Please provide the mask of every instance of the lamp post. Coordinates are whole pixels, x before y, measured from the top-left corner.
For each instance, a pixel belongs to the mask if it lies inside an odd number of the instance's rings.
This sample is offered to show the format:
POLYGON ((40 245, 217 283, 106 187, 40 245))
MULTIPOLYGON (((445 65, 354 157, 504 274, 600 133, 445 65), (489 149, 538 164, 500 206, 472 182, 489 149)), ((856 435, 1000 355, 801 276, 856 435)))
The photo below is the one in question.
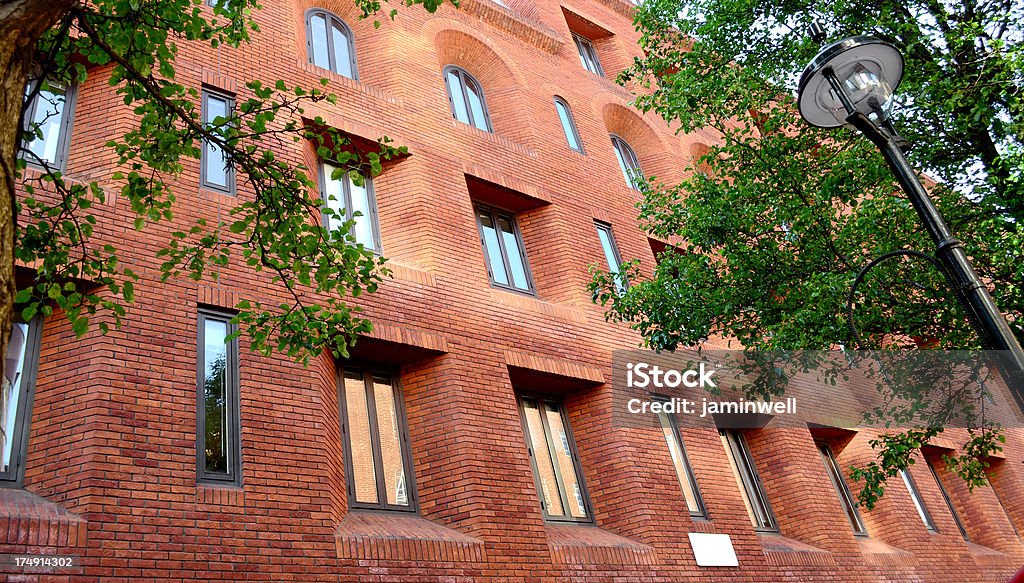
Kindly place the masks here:
MULTIPOLYGON (((907 195, 936 246, 936 256, 945 268, 960 301, 987 348, 999 351, 1000 369, 1020 408, 1024 411, 1024 351, 969 260, 961 242, 955 238, 902 151, 905 140, 897 135, 889 118, 894 92, 903 75, 903 57, 894 46, 871 36, 855 36, 824 46, 804 70, 798 84, 798 100, 801 116, 811 125, 824 128, 844 126, 857 129, 877 146, 907 195)), ((811 26, 811 37, 819 43, 825 39, 820 25, 815 24, 811 26)))

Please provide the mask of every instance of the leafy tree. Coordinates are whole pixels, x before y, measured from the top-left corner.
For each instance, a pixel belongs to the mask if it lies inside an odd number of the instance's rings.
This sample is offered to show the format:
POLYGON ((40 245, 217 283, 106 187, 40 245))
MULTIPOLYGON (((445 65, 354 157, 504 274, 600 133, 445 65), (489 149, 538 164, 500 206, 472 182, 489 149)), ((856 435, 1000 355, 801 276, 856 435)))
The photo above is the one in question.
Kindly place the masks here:
MULTIPOLYGON (((209 224, 202 220, 173 236, 159 253, 163 279, 182 273, 198 281, 236 257, 258 271, 270 271, 274 283, 286 289, 292 300, 273 307, 244 301, 236 307, 257 351, 265 353, 278 349, 302 361, 328 347, 340 355, 371 324, 344 300, 374 289, 387 271, 381 259, 355 242, 350 221, 331 231, 320 226, 321 201, 309 169, 278 157, 274 148, 290 140, 313 139, 319 156, 337 161, 342 170, 355 169, 371 175, 380 172, 381 162, 403 151, 382 137, 375 152, 355 152, 345 137, 317 119, 310 129, 299 122, 304 105, 336 99, 319 88, 290 87, 281 81, 251 80, 238 98, 234 115, 202 124, 197 89, 176 82, 176 59, 181 42, 238 47, 259 32, 256 0, 227 0, 208 7, 204 0, 5 0, 0 5, 0 206, 0 354, 6 350, 15 308, 24 319, 61 309, 80 336, 88 330, 90 316, 100 314, 120 325, 126 303, 132 302, 137 275, 125 266, 113 242, 95 238, 97 220, 89 209, 107 195, 97 183, 72 182, 25 146, 41 136, 39 123, 24 119, 26 106, 38 95, 50 96, 55 84, 83 83, 87 77, 101 75, 135 116, 135 126, 108 144, 117 154, 120 166, 111 178, 137 215, 134 227, 173 219, 175 194, 171 186, 187 159, 199 158, 204 142, 219 148, 236 172, 243 193, 227 220, 209 224), (16 184, 28 163, 42 167, 42 175, 25 180, 25 198, 16 198, 16 184), (16 289, 14 260, 35 268, 32 283, 16 289)), ((382 9, 379 0, 355 0, 365 18, 382 9)), ((404 6, 420 5, 433 13, 443 0, 401 0, 404 6)))
MULTIPOLYGON (((621 272, 632 283, 625 295, 616 293, 616 276, 595 271, 592 291, 609 319, 629 322, 653 349, 700 345, 709 337, 732 338, 748 349, 915 348, 975 348, 980 344, 937 266, 927 255, 903 251, 867 273, 848 309, 851 287, 861 269, 879 255, 896 250, 933 250, 912 208, 873 145, 853 130, 817 130, 800 120, 793 97, 797 76, 819 48, 805 32, 812 21, 821 21, 834 39, 868 33, 894 44, 906 58, 905 77, 897 92, 892 121, 914 146, 909 158, 935 180, 931 195, 965 245, 1019 338, 1024 338, 1024 187, 1020 178, 1024 152, 1024 60, 1020 6, 1012 2, 952 3, 883 0, 866 13, 864 4, 842 1, 829 3, 732 0, 645 0, 635 15, 644 53, 619 80, 638 89, 637 108, 659 114, 686 135, 708 128, 719 138, 698 154, 680 184, 665 184, 653 175, 646 178, 638 216, 649 234, 676 244, 660 255, 654 274, 646 277, 632 261, 621 272)), ((891 433, 877 442, 878 461, 854 473, 867 482, 860 501, 872 507, 884 485, 936 431, 891 433)), ((971 440, 949 463, 972 485, 982 484, 984 465, 974 462, 996 448, 1003 435, 984 420, 972 429, 971 440)))

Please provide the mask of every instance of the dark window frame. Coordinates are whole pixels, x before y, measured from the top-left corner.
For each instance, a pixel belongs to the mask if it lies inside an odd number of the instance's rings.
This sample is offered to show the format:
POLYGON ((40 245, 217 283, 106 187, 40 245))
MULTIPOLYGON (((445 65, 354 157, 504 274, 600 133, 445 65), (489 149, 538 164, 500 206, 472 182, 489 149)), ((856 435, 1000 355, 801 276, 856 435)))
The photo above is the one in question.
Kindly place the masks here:
POLYGON ((307 62, 314 65, 313 44, 311 21, 314 16, 321 15, 325 18, 327 37, 327 53, 329 66, 328 70, 334 74, 350 78, 336 70, 337 60, 337 53, 334 43, 334 38, 331 32, 334 24, 339 25, 348 43, 349 61, 352 73, 351 79, 359 81, 354 34, 350 26, 338 16, 323 8, 310 8, 305 14, 307 57, 307 62))
POLYGON ((955 507, 932 461, 928 456, 924 456, 924 460, 930 471, 943 499, 946 504, 949 511, 964 540, 971 543, 971 539, 962 520, 955 507))
POLYGON ((492 286, 504 290, 536 297, 537 294, 522 234, 515 213, 496 207, 484 204, 474 204, 474 218, 477 225, 489 280, 492 286), (492 272, 489 252, 485 241, 482 222, 479 217, 480 212, 490 213, 492 222, 499 234, 497 238, 502 255, 501 259, 511 282, 507 285, 496 281, 492 272), (509 252, 505 245, 504 238, 500 236, 499 217, 508 218, 518 244, 527 282, 529 290, 523 290, 514 286, 510 261, 507 256, 509 252))
POLYGON ((638 182, 643 175, 643 171, 635 151, 626 140, 615 134, 609 134, 609 136, 616 154, 616 161, 620 163, 620 171, 622 164, 634 166, 628 169, 634 171, 636 177, 623 175, 628 188, 639 191, 638 182), (622 161, 620 162, 620 156, 622 161))
MULTIPOLYGON (((677 443, 679 445, 685 472, 687 480, 693 493, 698 511, 687 510, 692 519, 710 520, 710 517, 694 473, 693 467, 689 459, 687 449, 679 428, 678 420, 674 414, 662 413, 659 415, 665 415, 668 420, 677 443)), ((669 402, 671 398, 661 395, 651 395, 652 401, 669 402)), ((675 464, 672 460, 673 470, 675 470, 675 464)))
POLYGON ((238 326, 230 322, 234 314, 226 311, 208 308, 200 308, 197 312, 197 344, 196 369, 197 373, 196 398, 197 408, 196 441, 197 484, 215 484, 242 487, 242 467, 240 381, 239 346, 237 337, 230 340, 225 344, 226 357, 225 370, 225 411, 230 418, 230 423, 225 423, 228 440, 227 447, 231 455, 226 473, 207 472, 206 467, 205 440, 206 412, 205 407, 205 325, 207 320, 225 321, 227 335, 233 334, 238 326))
POLYGON ((605 74, 592 40, 576 32, 571 32, 572 37, 576 46, 583 68, 589 72, 604 78, 605 74))
POLYGON ((347 497, 350 509, 410 513, 415 514, 419 512, 419 505, 408 424, 404 399, 404 395, 397 370, 349 363, 343 363, 336 368, 336 385, 338 402, 340 427, 346 476, 347 497), (364 389, 366 393, 367 411, 372 453, 374 464, 374 476, 377 492, 378 503, 357 501, 356 494, 351 439, 348 428, 348 407, 344 385, 346 369, 363 375, 364 389), (379 429, 377 421, 375 396, 372 387, 373 379, 378 376, 385 376, 389 378, 394 396, 397 420, 400 426, 402 443, 402 458, 408 506, 387 504, 386 486, 379 429))
MULTIPOLYGON (((600 240, 600 232, 604 232, 607 235, 612 254, 616 262, 615 271, 620 295, 624 293, 629 287, 629 283, 622 276, 622 259, 617 242, 614 235, 612 225, 608 223, 595 219, 594 222, 596 228, 599 233, 599 243, 602 249, 602 254, 604 254, 604 245, 600 240)), ((611 264, 608 269, 612 269, 611 264)))
MULTIPOLYGON (((74 113, 79 86, 73 83, 64 84, 60 83, 64 88, 64 105, 56 150, 56 160, 51 163, 43 165, 38 162, 34 156, 28 155, 29 142, 19 139, 18 148, 18 156, 24 160, 29 166, 40 169, 57 171, 62 173, 66 171, 70 150, 71 136, 73 128, 74 113)), ((30 93, 34 98, 26 106, 23 114, 24 124, 23 131, 29 131, 41 98, 40 92, 31 84, 39 84, 39 80, 29 81, 30 93)), ((52 81, 46 83, 59 84, 52 81)))
MULTIPOLYGON (((366 217, 370 222, 374 246, 367 246, 377 255, 383 254, 382 241, 379 224, 379 214, 376 194, 372 178, 360 172, 364 181, 364 186, 367 192, 368 202, 370 209, 370 216, 366 217)), ((326 207, 327 201, 326 186, 331 177, 327 173, 327 165, 335 165, 345 171, 345 168, 329 160, 321 160, 319 166, 319 179, 320 197, 326 207)), ((353 208, 350 178, 341 178, 343 201, 346 221, 353 219, 353 208)), ((323 227, 330 229, 327 216, 322 213, 321 218, 323 227)), ((350 169, 346 172, 359 172, 354 169, 350 169)))
POLYGON ((938 532, 938 529, 930 512, 913 477, 910 473, 908 468, 899 471, 917 512, 927 530, 933 532, 938 532))
POLYGON ((556 95, 553 98, 556 109, 556 115, 566 136, 567 144, 571 150, 583 155, 586 155, 585 149, 576 124, 571 108, 566 100, 560 96, 556 95), (568 129, 559 112, 559 105, 564 109, 569 126, 568 129), (569 133, 570 131, 577 144, 579 148, 573 147, 569 139, 569 133))
POLYGON ((23 373, 19 388, 20 392, 18 406, 15 417, 10 463, 7 472, 0 472, 0 488, 22 488, 24 483, 25 469, 34 403, 41 347, 42 327, 42 317, 37 317, 27 322, 22 322, 16 318, 15 323, 23 323, 27 325, 23 373))
POLYGON ((824 442, 817 442, 816 446, 824 463, 831 482, 839 498, 841 505, 855 536, 868 538, 869 534, 850 490, 833 451, 830 445, 824 442))
POLYGON ((742 483, 738 485, 744 490, 740 494, 746 497, 753 513, 759 514, 755 507, 759 505, 765 520, 761 521, 756 517, 751 517, 752 521, 757 519, 761 524, 753 528, 758 532, 765 532, 778 533, 780 529, 755 463, 749 449, 749 445, 743 432, 733 429, 720 429, 719 434, 725 437, 727 447, 729 447, 729 462, 734 465, 742 483))
POLYGON ((471 74, 463 68, 456 65, 447 65, 441 70, 451 111, 453 118, 462 123, 458 118, 452 94, 452 88, 448 78, 450 73, 454 71, 459 80, 463 100, 470 123, 465 124, 490 133, 495 133, 482 84, 471 74), (471 82, 479 91, 478 95, 484 115, 484 123, 486 129, 479 127, 470 106, 467 86, 471 82))
POLYGON ((517 392, 516 396, 521 424, 534 478, 535 486, 543 517, 546 522, 558 523, 595 524, 593 508, 583 472, 582 465, 574 435, 565 406, 564 401, 541 394, 528 392, 517 392), (529 400, 535 401, 541 414, 541 421, 547 446, 554 470, 559 499, 565 512, 563 516, 553 516, 549 514, 544 499, 542 485, 525 412, 525 403, 529 400), (569 509, 569 493, 558 468, 556 450, 561 445, 556 443, 546 417, 545 403, 553 404, 557 409, 561 419, 569 449, 586 517, 573 517, 569 509))
MULTIPOLYGON (((209 182, 208 177, 208 164, 214 162, 208 159, 207 150, 208 142, 202 139, 202 145, 200 161, 200 187, 233 196, 237 194, 236 174, 234 166, 229 159, 225 168, 225 172, 228 184, 224 186, 209 182)), ((228 92, 203 85, 201 95, 201 106, 202 122, 204 126, 213 122, 208 117, 210 97, 214 97, 225 102, 229 118, 233 116, 236 104, 234 95, 228 92)))

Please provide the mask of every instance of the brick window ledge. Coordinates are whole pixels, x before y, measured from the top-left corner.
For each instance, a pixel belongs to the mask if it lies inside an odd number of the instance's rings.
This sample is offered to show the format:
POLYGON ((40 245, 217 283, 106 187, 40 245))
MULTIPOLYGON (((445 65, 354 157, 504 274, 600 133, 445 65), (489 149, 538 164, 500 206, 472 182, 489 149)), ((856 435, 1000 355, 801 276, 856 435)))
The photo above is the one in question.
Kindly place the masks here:
POLYGON ((10 488, 0 488, 0 552, 61 553, 76 554, 70 551, 85 547, 87 531, 87 521, 57 504, 24 489, 10 488))
POLYGON ((758 533, 758 537, 767 561, 771 565, 802 565, 825 566, 836 565, 835 560, 831 552, 778 534, 766 533, 758 533))
POLYGON ((876 539, 862 537, 858 537, 858 545, 867 562, 874 565, 897 567, 917 566, 919 562, 917 558, 914 554, 890 545, 876 539))
POLYGON ((656 561, 656 553, 654 548, 612 533, 595 526, 581 525, 546 524, 545 529, 551 558, 556 564, 623 565, 654 565, 656 561))
POLYGON ((338 558, 412 561, 481 562, 485 560, 484 544, 480 540, 415 515, 394 513, 365 511, 350 511, 334 533, 338 558))
POLYGON ((971 542, 965 542, 977 565, 982 566, 1002 566, 1006 565, 1017 566, 1013 558, 1004 553, 986 546, 971 542))

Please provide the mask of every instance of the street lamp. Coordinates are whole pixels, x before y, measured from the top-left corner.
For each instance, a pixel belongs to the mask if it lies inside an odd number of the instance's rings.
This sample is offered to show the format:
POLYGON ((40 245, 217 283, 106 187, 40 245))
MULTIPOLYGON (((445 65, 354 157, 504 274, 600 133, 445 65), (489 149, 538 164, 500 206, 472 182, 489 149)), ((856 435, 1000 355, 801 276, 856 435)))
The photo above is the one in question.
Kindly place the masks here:
MULTIPOLYGON (((901 144, 906 142, 896 134, 889 117, 895 88, 899 85, 903 72, 903 57, 894 46, 874 37, 856 36, 824 46, 802 73, 798 87, 798 102, 801 115, 811 125, 824 128, 844 126, 859 130, 878 147, 909 198, 936 246, 936 256, 945 268, 960 301, 987 348, 1000 351, 1000 369, 1020 407, 1024 412, 1024 352, 968 258, 961 242, 955 238, 902 151, 901 144)), ((813 39, 820 43, 826 38, 822 29, 816 22, 810 30, 813 39)))

